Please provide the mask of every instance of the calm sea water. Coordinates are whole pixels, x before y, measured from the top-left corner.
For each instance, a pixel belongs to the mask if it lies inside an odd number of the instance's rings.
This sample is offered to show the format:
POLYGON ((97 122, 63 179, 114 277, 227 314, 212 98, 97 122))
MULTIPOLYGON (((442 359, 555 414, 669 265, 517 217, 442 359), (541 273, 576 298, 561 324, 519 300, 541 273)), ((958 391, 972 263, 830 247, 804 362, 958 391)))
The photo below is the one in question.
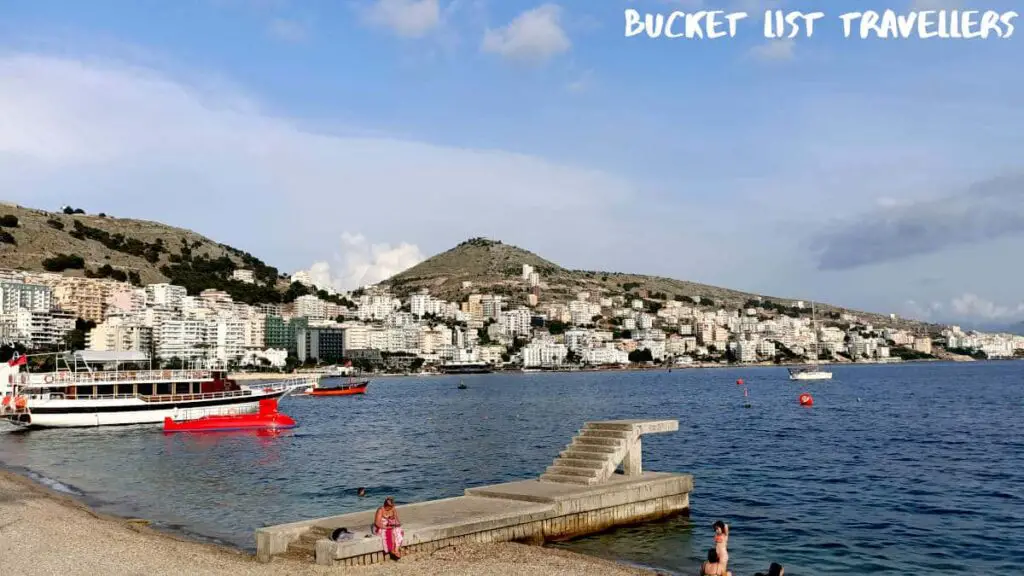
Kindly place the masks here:
POLYGON ((152 428, 41 431, 0 435, 0 463, 48 478, 57 488, 82 495, 104 512, 155 519, 165 526, 253 549, 253 532, 260 526, 372 508, 387 493, 403 503, 460 495, 465 487, 534 477, 545 469, 584 421, 635 417, 680 419, 679 433, 647 436, 644 443, 645 468, 690 473, 695 477, 691 517, 614 531, 566 544, 571 550, 691 574, 712 544, 711 522, 721 518, 731 523, 730 566, 738 576, 766 569, 771 560, 785 564, 788 574, 1024 574, 1024 384, 1024 363, 998 363, 836 367, 833 382, 793 383, 782 369, 677 370, 672 372, 521 374, 462 377, 470 389, 457 391, 458 377, 377 379, 364 398, 287 398, 281 409, 298 419, 300 428, 275 438, 252 434, 167 436, 152 428), (798 407, 797 395, 807 390, 815 396, 814 408, 798 407), (746 409, 736 378, 745 378, 753 406, 746 409), (359 486, 367 487, 368 500, 355 496, 359 486))

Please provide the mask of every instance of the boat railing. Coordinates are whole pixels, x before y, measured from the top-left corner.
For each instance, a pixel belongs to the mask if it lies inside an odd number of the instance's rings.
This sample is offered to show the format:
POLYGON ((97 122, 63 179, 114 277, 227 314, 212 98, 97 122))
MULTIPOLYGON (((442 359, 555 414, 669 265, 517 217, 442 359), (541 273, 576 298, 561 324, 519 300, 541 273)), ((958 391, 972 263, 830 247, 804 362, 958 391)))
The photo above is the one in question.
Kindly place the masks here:
POLYGON ((195 401, 250 396, 254 394, 252 390, 244 389, 240 390, 202 393, 185 394, 142 395, 138 394, 116 394, 102 395, 51 393, 39 393, 27 395, 29 399, 42 400, 56 400, 60 399, 77 400, 126 400, 137 399, 146 402, 164 402, 171 403, 176 402, 195 401))
POLYGON ((217 407, 176 409, 171 417, 175 422, 196 420, 208 416, 237 416, 247 414, 253 414, 258 412, 258 405, 249 405, 245 407, 217 407))
POLYGON ((23 386, 43 387, 51 386, 55 387, 64 386, 93 385, 144 382, 184 382, 213 381, 212 371, 206 370, 144 370, 138 371, 71 372, 67 371, 39 374, 22 374, 20 379, 23 386))

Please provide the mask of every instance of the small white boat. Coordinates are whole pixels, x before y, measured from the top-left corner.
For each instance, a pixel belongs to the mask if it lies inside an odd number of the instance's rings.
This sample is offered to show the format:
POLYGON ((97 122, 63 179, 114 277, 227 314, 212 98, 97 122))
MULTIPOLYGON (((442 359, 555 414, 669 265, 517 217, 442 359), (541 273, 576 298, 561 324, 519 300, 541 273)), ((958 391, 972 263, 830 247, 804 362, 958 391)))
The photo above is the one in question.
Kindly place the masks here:
POLYGON ((815 365, 803 367, 789 368, 789 374, 790 380, 831 380, 833 375, 830 370, 824 369, 820 366, 815 365))

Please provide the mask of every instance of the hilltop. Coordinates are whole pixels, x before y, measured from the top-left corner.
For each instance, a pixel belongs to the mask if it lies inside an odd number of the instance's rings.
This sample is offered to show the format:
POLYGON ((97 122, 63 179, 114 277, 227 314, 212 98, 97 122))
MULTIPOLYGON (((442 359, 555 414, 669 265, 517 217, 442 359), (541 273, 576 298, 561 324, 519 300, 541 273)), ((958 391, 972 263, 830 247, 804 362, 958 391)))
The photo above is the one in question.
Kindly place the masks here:
POLYGON ((69 207, 60 212, 51 212, 4 203, 0 207, 0 261, 5 268, 39 272, 46 271, 72 276, 109 278, 141 285, 169 282, 185 286, 192 294, 211 287, 225 290, 238 300, 251 303, 280 301, 288 283, 283 283, 277 270, 244 251, 214 241, 191 231, 151 221, 117 218, 101 214, 92 215, 69 207), (231 274, 239 268, 252 269, 257 280, 255 285, 231 280, 231 274))
MULTIPOLYGON (((530 290, 527 282, 522 279, 522 265, 531 265, 540 276, 540 294, 543 302, 572 300, 580 292, 588 292, 594 297, 624 296, 660 300, 679 300, 707 308, 723 307, 730 309, 754 306, 770 313, 810 316, 810 301, 806 301, 804 310, 794 306, 799 299, 768 296, 670 278, 637 274, 566 269, 527 250, 487 238, 472 238, 382 282, 402 297, 425 288, 437 297, 456 302, 463 301, 470 293, 491 293, 504 295, 516 304, 525 303, 530 290)), ((816 309, 821 319, 837 319, 846 312, 878 326, 891 326, 907 329, 935 331, 937 327, 912 320, 892 319, 887 315, 852 310, 816 302, 816 309)))

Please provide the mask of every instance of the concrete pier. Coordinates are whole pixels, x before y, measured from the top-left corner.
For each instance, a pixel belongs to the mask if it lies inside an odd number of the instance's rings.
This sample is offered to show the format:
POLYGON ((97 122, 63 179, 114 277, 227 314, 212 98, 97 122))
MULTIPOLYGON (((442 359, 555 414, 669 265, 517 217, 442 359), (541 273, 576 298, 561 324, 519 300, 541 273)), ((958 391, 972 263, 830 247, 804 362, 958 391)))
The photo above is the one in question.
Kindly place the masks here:
MULTIPOLYGON (((641 437, 645 434, 679 430, 677 420, 625 420, 588 423, 540 478, 467 489, 465 496, 398 506, 405 537, 405 552, 428 552, 454 544, 516 541, 537 543, 574 538, 621 526, 650 521, 688 512, 693 482, 690 475, 642 471, 641 437)), ((308 559, 322 565, 365 565, 385 560, 380 537, 370 535, 375 509, 361 512, 262 528, 256 532, 258 561, 268 562, 278 554, 308 559), (350 540, 335 542, 328 538, 333 530, 342 526, 354 534, 350 540)))

